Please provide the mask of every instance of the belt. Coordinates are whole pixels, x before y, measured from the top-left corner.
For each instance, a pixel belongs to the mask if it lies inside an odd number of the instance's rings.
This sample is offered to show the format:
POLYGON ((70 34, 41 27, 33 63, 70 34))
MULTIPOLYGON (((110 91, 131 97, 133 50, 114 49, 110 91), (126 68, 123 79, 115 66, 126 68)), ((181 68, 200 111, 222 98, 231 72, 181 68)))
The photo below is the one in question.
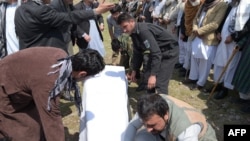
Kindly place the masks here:
POLYGON ((169 47, 164 47, 160 48, 161 52, 164 52, 170 50, 172 49, 169 47))

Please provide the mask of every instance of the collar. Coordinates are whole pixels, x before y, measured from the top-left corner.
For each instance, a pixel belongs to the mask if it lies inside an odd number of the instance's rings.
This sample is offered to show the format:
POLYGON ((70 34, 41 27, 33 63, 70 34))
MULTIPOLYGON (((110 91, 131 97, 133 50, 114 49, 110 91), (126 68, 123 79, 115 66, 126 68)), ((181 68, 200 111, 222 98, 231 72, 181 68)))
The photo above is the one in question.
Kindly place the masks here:
POLYGON ((135 23, 135 27, 133 31, 132 30, 132 35, 134 33, 135 34, 139 34, 139 25, 136 21, 135 23))

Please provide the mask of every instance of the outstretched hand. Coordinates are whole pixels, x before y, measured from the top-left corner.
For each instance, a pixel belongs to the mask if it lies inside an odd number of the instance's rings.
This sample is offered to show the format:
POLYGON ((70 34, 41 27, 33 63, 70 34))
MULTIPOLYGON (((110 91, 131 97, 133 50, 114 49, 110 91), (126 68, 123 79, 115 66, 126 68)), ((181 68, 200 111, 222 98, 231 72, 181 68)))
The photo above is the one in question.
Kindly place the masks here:
POLYGON ((106 12, 110 10, 115 6, 114 3, 105 3, 105 0, 103 0, 99 5, 96 9, 95 7, 95 13, 97 14, 101 14, 106 12))

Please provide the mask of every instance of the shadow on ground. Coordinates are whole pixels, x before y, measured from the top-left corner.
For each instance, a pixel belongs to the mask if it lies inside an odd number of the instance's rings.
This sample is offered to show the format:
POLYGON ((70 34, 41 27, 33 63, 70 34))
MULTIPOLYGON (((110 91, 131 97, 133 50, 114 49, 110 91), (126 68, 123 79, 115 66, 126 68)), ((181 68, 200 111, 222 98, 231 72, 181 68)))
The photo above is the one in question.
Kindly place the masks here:
POLYGON ((70 134, 69 129, 66 127, 64 127, 65 133, 65 141, 78 141, 79 139, 79 133, 78 132, 73 134, 70 134))

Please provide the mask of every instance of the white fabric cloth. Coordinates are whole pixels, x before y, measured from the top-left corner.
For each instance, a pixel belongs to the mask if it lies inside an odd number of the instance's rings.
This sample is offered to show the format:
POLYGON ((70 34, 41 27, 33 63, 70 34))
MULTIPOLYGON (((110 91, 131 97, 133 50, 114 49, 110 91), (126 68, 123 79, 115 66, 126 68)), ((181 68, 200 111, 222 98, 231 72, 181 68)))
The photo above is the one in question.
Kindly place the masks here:
MULTIPOLYGON (((155 0, 154 8, 152 12, 151 16, 155 18, 160 18, 161 16, 161 12, 166 2, 166 0, 160 0, 162 1, 158 0, 155 0)), ((157 20, 153 20, 153 24, 159 25, 159 21, 157 20)))
POLYGON ((237 11, 237 15, 235 21, 235 30, 237 31, 241 31, 244 27, 244 26, 248 20, 250 15, 250 0, 240 0, 240 1, 237 11))
POLYGON ((101 55, 103 58, 105 55, 105 50, 104 45, 99 34, 99 32, 97 28, 99 28, 96 25, 95 21, 93 20, 89 20, 90 24, 90 31, 89 36, 90 34, 91 39, 88 44, 88 48, 90 48, 98 51, 101 55))
POLYGON ((203 39, 201 39, 198 37, 197 37, 193 40, 192 45, 192 55, 194 58, 198 58, 207 60, 210 55, 212 50, 211 51, 210 46, 204 44, 202 40, 203 39))
POLYGON ((213 59, 214 61, 214 56, 216 51, 216 47, 214 46, 209 46, 208 49, 210 53, 210 56, 209 54, 208 59, 196 58, 192 55, 191 58, 191 63, 190 70, 189 79, 194 80, 198 80, 197 83, 200 86, 204 86, 207 80, 212 64, 213 59))
MULTIPOLYGON (((192 41, 192 54, 194 58, 198 58, 207 60, 211 53, 211 50, 209 46, 204 44, 201 38, 197 37, 192 41)), ((198 25, 199 25, 200 28, 200 24, 201 25, 204 18, 205 18, 206 12, 202 12, 201 15, 200 20, 198 25)))
MULTIPOLYGON (((198 37, 196 37, 192 42, 192 50, 191 63, 190 70, 189 79, 194 80, 198 80, 197 83, 197 85, 202 86, 204 86, 207 80, 212 64, 212 60, 213 62, 216 50, 216 47, 214 46, 209 46, 203 43, 202 39, 201 39, 198 37)), ((201 15, 198 26, 200 27, 204 18, 205 18, 206 12, 202 11, 201 15)))
POLYGON ((198 141, 198 137, 200 132, 201 132, 201 126, 198 124, 194 124, 190 126, 178 136, 178 141, 198 141))
POLYGON ((19 51, 19 43, 15 30, 14 18, 16 9, 18 5, 16 4, 18 3, 12 3, 14 4, 10 4, 7 6, 6 13, 6 32, 5 30, 6 35, 7 45, 7 49, 8 55, 9 55, 15 52, 19 51))
MULTIPOLYGON (((231 34, 228 29, 231 22, 235 17, 236 7, 233 7, 230 12, 226 19, 221 32, 221 39, 222 37, 220 44, 218 45, 214 61, 214 81, 217 82, 218 82, 219 77, 220 77, 223 70, 232 54, 234 49, 236 45, 235 41, 228 44, 225 44, 225 41, 227 37, 231 35, 231 34)), ((219 82, 219 83, 223 82, 224 87, 225 87, 232 90, 234 87, 231 83, 239 61, 241 55, 239 51, 238 53, 236 53, 230 64, 228 66, 224 74, 219 82)))
POLYGON ((159 17, 161 16, 160 13, 161 15, 161 11, 166 2, 166 0, 160 0, 162 1, 158 0, 155 0, 154 11, 153 9, 152 16, 155 17, 159 17))
POLYGON ((184 12, 185 2, 180 2, 178 5, 178 13, 177 17, 176 26, 180 26, 181 22, 181 19, 184 12))
POLYGON ((188 37, 188 40, 186 44, 185 43, 185 47, 186 51, 185 49, 185 54, 183 68, 187 69, 185 70, 190 70, 191 62, 192 47, 192 41, 190 37, 188 37))
MULTIPOLYGON (((237 68, 238 64, 239 61, 241 56, 241 52, 237 52, 234 57, 231 61, 231 62, 228 66, 225 72, 224 73, 224 74, 219 82, 219 83, 223 82, 224 87, 225 87, 232 90, 234 89, 234 85, 232 85, 232 81, 234 76, 234 74, 237 68)), ((218 80, 224 68, 224 67, 219 66, 215 65, 214 66, 214 82, 218 82, 218 80)))
POLYGON ((81 114, 80 125, 80 130, 79 141, 124 141, 124 132, 127 126, 129 121, 128 110, 127 82, 125 75, 125 71, 124 67, 118 66, 112 66, 106 65, 104 70, 101 73, 87 79, 84 83, 82 99, 83 111, 81 114))
POLYGON ((246 94, 242 93, 239 93, 239 97, 242 99, 246 100, 250 100, 250 93, 246 94))
POLYGON ((229 44, 225 44, 225 41, 227 37, 231 35, 231 34, 228 29, 229 27, 229 25, 234 18, 237 7, 233 7, 230 12, 226 19, 221 32, 221 38, 222 38, 220 43, 219 44, 217 48, 217 50, 214 61, 214 65, 221 66, 225 66, 229 58, 232 53, 233 50, 236 45, 235 41, 229 44))

